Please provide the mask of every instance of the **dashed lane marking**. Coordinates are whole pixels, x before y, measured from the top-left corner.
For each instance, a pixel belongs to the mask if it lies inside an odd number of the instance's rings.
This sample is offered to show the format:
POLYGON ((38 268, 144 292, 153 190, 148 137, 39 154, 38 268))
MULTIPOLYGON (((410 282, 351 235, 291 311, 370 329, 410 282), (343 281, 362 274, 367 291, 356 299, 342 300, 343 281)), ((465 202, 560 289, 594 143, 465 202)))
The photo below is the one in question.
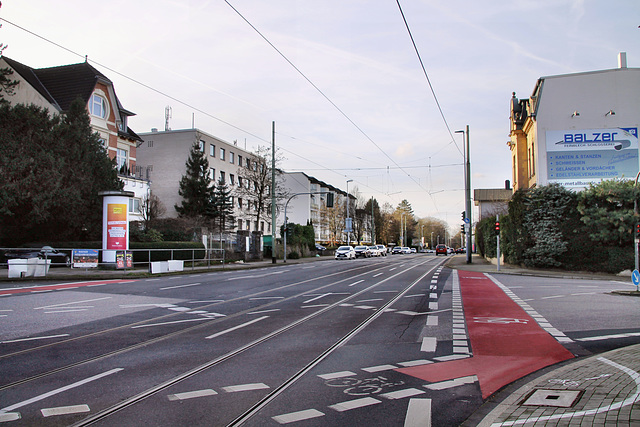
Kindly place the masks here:
POLYGON ((315 409, 309 409, 307 410, 299 411, 272 417, 272 419, 280 424, 286 424, 310 419, 324 416, 325 414, 315 409))
POLYGON ((167 396, 170 401, 182 400, 215 395, 219 394, 215 390, 211 389, 202 389, 204 390, 199 390, 187 392, 172 394, 167 396))
POLYGON ((270 387, 263 383, 252 383, 250 384, 245 384, 237 385, 222 387, 222 390, 228 393, 231 393, 249 391, 267 389, 270 387))
POLYGON ((263 320, 269 317, 270 316, 262 316, 262 317, 255 319, 254 319, 250 321, 222 331, 206 337, 206 339, 210 339, 215 338, 234 331, 243 328, 252 324, 263 320))
POLYGON ((333 409, 339 412, 341 412, 373 405, 376 404, 381 403, 381 401, 377 399, 369 397, 365 397, 367 398, 362 398, 338 403, 333 405, 330 405, 329 408, 333 409))
POLYGON ((442 390, 456 387, 467 384, 472 384, 478 381, 476 374, 471 376, 467 376, 458 378, 452 380, 439 382, 426 385, 423 386, 430 390, 442 390))
POLYGON ((431 399, 412 398, 410 400, 405 418, 404 427, 431 427, 431 399))
POLYGON ((48 408, 41 409, 41 412, 44 417, 73 414, 79 413, 90 412, 89 406, 85 404, 80 405, 66 406, 62 407, 48 408))

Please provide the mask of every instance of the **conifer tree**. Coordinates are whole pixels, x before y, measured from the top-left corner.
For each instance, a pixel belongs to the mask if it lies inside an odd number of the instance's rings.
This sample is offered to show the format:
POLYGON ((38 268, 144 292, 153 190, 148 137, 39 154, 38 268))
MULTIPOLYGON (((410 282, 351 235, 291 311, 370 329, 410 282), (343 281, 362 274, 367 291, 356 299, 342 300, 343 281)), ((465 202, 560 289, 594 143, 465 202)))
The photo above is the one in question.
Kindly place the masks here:
POLYGON ((231 191, 224 181, 220 179, 215 187, 212 198, 211 211, 208 217, 212 218, 215 229, 221 234, 228 230, 234 229, 235 224, 235 220, 233 202, 231 191))
POLYGON ((212 185, 212 180, 209 174, 209 164, 207 159, 197 142, 191 148, 189 157, 186 163, 186 174, 182 176, 179 186, 179 194, 183 199, 180 205, 175 204, 175 208, 180 217, 197 218, 203 219, 210 218, 213 211, 211 204, 212 204, 214 187, 212 185))

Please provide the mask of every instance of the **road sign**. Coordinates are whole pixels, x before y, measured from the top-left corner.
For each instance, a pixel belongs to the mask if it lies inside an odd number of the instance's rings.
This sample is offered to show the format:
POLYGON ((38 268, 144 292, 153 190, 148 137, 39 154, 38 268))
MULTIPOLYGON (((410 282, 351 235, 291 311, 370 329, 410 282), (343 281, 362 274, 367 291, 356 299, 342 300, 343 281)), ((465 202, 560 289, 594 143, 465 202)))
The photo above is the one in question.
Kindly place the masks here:
POLYGON ((632 273, 632 282, 635 286, 639 286, 640 284, 640 273, 638 270, 634 270, 632 273))
POLYGON ((464 222, 468 224, 470 221, 470 219, 468 218, 464 218, 464 222))

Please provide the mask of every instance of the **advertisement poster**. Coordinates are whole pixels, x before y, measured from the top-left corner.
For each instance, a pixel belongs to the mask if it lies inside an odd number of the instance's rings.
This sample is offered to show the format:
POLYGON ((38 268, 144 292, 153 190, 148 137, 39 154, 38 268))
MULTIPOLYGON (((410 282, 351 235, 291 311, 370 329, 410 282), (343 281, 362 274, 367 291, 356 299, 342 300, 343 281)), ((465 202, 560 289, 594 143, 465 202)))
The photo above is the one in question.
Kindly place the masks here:
POLYGON ((127 204, 108 204, 107 209, 107 244, 106 249, 117 250, 123 250, 127 249, 127 204))
POLYGON ((604 179, 634 178, 639 171, 638 142, 638 132, 637 127, 629 128, 594 129, 580 130, 546 131, 548 182, 557 182, 566 187, 585 187, 592 183, 597 183, 604 179))
POLYGON ((73 268, 98 268, 98 255, 99 251, 91 249, 74 249, 72 252, 72 256, 73 268))
POLYGON ((132 268, 133 266, 133 257, 132 252, 128 251, 117 251, 116 254, 116 267, 119 269, 128 268, 132 268))

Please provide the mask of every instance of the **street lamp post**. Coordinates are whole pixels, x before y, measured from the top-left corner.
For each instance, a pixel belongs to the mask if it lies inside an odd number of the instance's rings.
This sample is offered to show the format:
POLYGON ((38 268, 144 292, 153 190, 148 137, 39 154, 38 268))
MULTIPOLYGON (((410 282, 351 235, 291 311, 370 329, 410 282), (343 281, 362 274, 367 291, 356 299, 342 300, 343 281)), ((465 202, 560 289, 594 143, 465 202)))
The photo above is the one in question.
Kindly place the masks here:
POLYGON ((350 245, 350 233, 352 229, 352 225, 350 216, 349 207, 349 182, 353 181, 354 180, 350 179, 346 181, 347 190, 346 201, 346 213, 347 217, 346 219, 346 223, 347 241, 347 245, 350 245))
POLYGON ((430 242, 431 244, 430 249, 433 249, 433 236, 434 232, 431 232, 431 237, 430 242))
POLYGON ((463 140, 464 167, 465 181, 465 217, 468 221, 468 231, 466 235, 466 263, 471 265, 472 261, 471 253, 472 245, 472 226, 471 197, 470 192, 471 188, 470 173, 470 164, 469 141, 469 125, 467 125, 465 130, 456 131, 456 133, 463 133, 463 137, 466 141, 463 140))

